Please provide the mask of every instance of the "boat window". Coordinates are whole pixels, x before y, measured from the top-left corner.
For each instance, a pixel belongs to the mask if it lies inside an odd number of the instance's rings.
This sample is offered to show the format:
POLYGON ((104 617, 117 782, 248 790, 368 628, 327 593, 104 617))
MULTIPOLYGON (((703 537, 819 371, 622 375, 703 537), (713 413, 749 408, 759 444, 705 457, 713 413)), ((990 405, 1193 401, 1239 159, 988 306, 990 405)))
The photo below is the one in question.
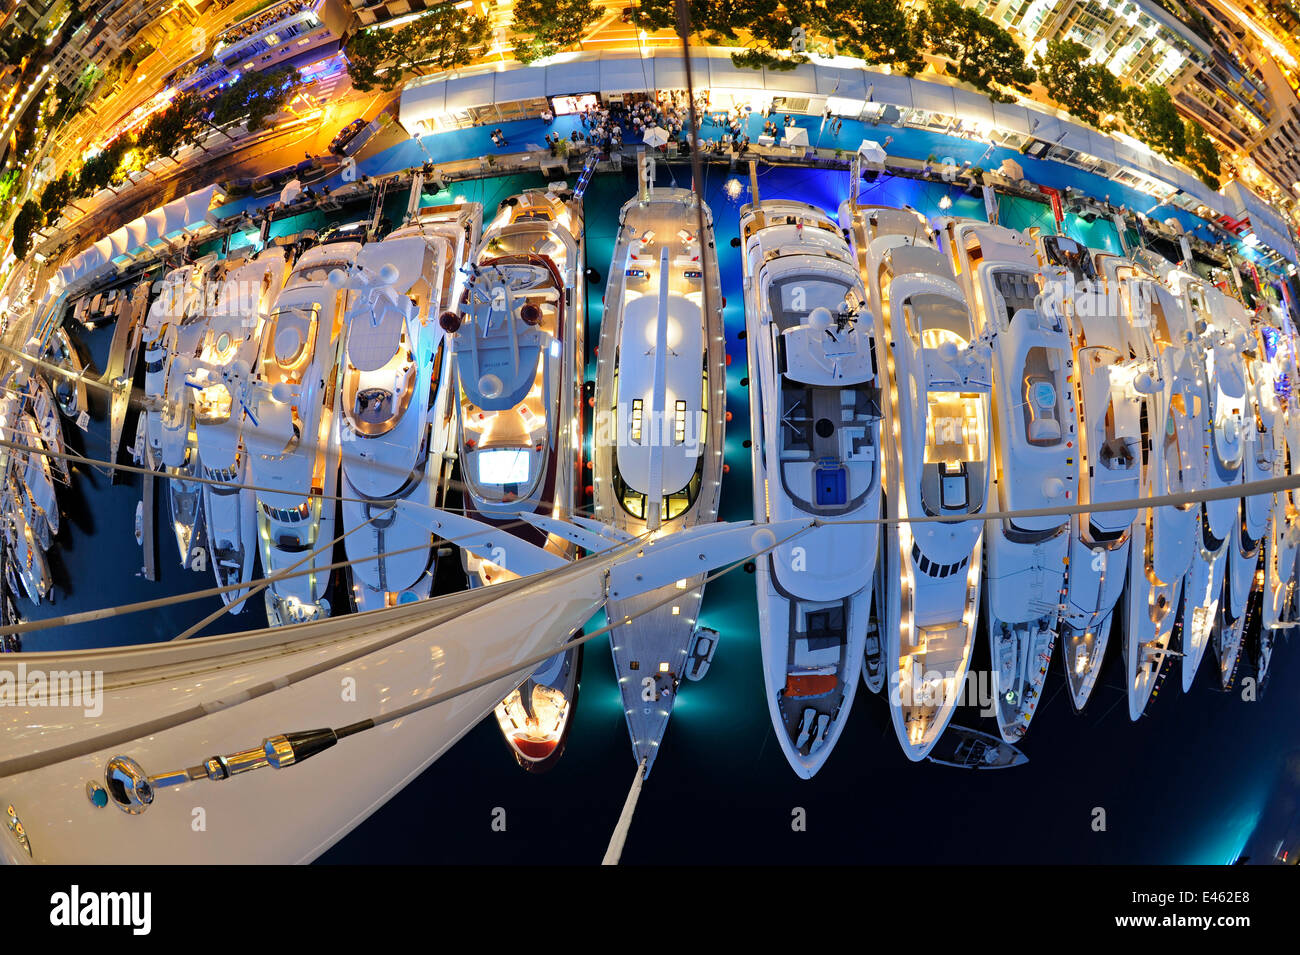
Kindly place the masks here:
POLYGON ((380 388, 369 388, 358 391, 356 397, 354 405, 354 415, 359 422, 372 425, 381 424, 389 419, 393 412, 393 395, 391 391, 380 388))
POLYGON ((1058 445, 1062 442, 1064 431, 1056 375, 1052 366, 1053 355, 1059 361, 1059 352, 1041 347, 1035 347, 1028 350, 1023 373, 1024 390, 1022 410, 1026 438, 1031 445, 1038 447, 1050 447, 1058 445))
POLYGON ((480 484, 497 486, 518 485, 526 483, 529 479, 530 465, 530 448, 499 448, 479 451, 476 456, 478 468, 478 480, 480 484))

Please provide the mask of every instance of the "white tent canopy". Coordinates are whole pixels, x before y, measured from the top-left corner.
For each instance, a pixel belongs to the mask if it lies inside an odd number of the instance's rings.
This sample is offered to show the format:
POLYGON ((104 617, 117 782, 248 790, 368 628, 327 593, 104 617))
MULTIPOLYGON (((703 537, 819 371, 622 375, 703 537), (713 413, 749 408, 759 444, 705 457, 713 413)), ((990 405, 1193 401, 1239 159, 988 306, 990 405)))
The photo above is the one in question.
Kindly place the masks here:
MULTIPOLYGON (((916 110, 963 125, 967 132, 1025 136, 1126 168, 1150 181, 1157 191, 1178 192, 1219 212, 1225 200, 1193 175, 1142 149, 1074 122, 1043 107, 996 103, 973 91, 953 86, 937 78, 923 79, 868 70, 845 57, 819 58, 788 71, 738 69, 726 49, 696 49, 690 54, 696 88, 734 94, 750 102, 779 97, 810 98, 808 113, 819 113, 821 100, 839 115, 852 116, 916 110)), ((457 126, 464 119, 451 116, 471 108, 526 99, 598 92, 628 92, 686 88, 685 62, 679 51, 647 50, 643 60, 621 53, 573 52, 528 66, 495 67, 417 78, 402 88, 399 117, 409 130, 457 126)))
POLYGON ((103 237, 59 268, 57 275, 63 286, 86 285, 115 268, 167 244, 168 239, 188 237, 208 224, 207 215, 216 191, 214 184, 149 211, 103 237))

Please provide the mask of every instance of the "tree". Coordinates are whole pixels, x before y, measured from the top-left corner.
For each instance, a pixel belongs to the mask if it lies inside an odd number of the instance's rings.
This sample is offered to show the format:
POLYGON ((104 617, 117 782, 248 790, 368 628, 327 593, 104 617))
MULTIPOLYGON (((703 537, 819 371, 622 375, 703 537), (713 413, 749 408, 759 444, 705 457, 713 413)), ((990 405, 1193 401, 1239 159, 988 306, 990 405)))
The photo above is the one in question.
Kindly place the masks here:
POLYGON ((183 145, 198 144, 207 126, 203 118, 204 106, 197 96, 191 93, 182 92, 176 96, 168 107, 154 114, 137 136, 137 144, 149 157, 160 155, 173 156, 183 145))
POLYGON ((130 143, 126 136, 119 136, 98 153, 83 164, 79 173, 75 192, 77 196, 89 196, 111 184, 116 176, 123 156, 130 143))
POLYGON ((1125 118, 1136 136, 1156 151, 1171 159, 1180 160, 1184 159, 1186 144, 1186 133, 1183 119, 1179 114, 1167 89, 1152 83, 1145 88, 1137 87, 1128 90, 1128 100, 1124 108, 1125 118))
POLYGON ((1014 37, 990 19, 964 6, 957 0, 934 0, 924 14, 920 15, 921 35, 927 48, 933 53, 952 61, 956 77, 991 95, 994 100, 1009 98, 996 87, 1004 87, 1026 92, 1036 77, 1035 71, 1026 63, 1025 54, 1014 37))
POLYGON ((804 19, 806 26, 818 35, 834 42, 837 51, 860 58, 868 64, 890 64, 909 76, 918 72, 923 63, 918 43, 917 16, 893 0, 812 0, 802 9, 786 3, 792 17, 804 19))
POLYGON ((490 32, 490 23, 487 17, 475 14, 464 15, 450 2, 442 3, 401 27, 388 30, 375 29, 358 31, 347 41, 346 52, 349 73, 353 87, 364 92, 378 88, 391 91, 403 81, 405 72, 413 67, 427 65, 437 69, 448 69, 469 64, 486 45, 490 32))
MULTIPOLYGON (((743 52, 732 54, 733 63, 740 67, 788 70, 809 60, 803 52, 791 49, 794 26, 809 28, 808 0, 792 0, 787 5, 775 0, 687 0, 691 30, 706 45, 745 47, 743 52)), ((624 14, 629 23, 648 32, 678 28, 675 0, 640 0, 624 14)))
POLYGON ((39 202, 46 223, 51 223, 57 220, 59 213, 72 197, 74 185, 70 173, 66 171, 63 174, 47 183, 41 192, 39 202))
POLYGON ((13 252, 16 258, 20 260, 25 259, 30 251, 32 233, 41 226, 42 215, 40 207, 33 200, 26 200, 15 218, 13 229, 13 252))
POLYGON ((1209 187, 1217 191, 1220 187, 1221 163, 1218 146, 1211 140, 1202 126, 1195 121, 1187 120, 1183 131, 1187 150, 1187 163, 1209 187))
POLYGON ((554 54, 581 41, 588 27, 598 19, 601 11, 591 0, 515 0, 511 29, 516 34, 513 48, 516 59, 523 63, 530 63, 537 59, 554 54))
POLYGON ((1036 62, 1039 78, 1055 101, 1074 115, 1094 126, 1103 127, 1105 115, 1119 113, 1124 101, 1124 89, 1119 79, 1104 65, 1089 62, 1090 51, 1083 45, 1073 41, 1048 40, 1045 54, 1037 58, 1036 62))
POLYGON ((281 67, 266 71, 252 71, 242 74, 236 82, 219 94, 212 103, 212 119, 216 125, 221 126, 247 117, 247 129, 251 132, 261 128, 267 118, 277 113, 289 98, 298 79, 296 71, 290 67, 281 67))

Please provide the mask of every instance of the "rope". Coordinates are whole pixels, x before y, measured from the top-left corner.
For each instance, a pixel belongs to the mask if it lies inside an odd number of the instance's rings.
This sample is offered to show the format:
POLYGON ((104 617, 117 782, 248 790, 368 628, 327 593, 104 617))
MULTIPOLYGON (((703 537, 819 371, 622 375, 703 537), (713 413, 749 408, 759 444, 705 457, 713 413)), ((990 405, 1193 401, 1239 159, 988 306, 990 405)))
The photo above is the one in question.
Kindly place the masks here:
POLYGON ((643 758, 635 772, 633 781, 601 864, 606 865, 618 865, 621 856, 644 780, 645 759, 643 758))

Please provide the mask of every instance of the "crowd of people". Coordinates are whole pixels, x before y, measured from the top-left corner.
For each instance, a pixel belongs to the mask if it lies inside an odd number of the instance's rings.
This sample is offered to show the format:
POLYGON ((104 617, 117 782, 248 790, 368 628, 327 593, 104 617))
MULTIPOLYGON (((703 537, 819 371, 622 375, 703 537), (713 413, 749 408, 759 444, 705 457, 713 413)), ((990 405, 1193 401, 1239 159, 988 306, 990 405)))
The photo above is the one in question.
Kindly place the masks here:
MULTIPOLYGON (((579 125, 566 138, 560 134, 548 132, 544 140, 552 156, 560 155, 562 144, 568 147, 592 146, 606 153, 621 147, 624 142, 643 142, 652 130, 661 129, 667 140, 658 149, 665 152, 671 144, 686 150, 692 145, 689 130, 691 115, 688 93, 679 91, 660 91, 656 98, 636 94, 604 105, 592 103, 575 113, 579 125)), ((701 132, 701 148, 717 153, 730 150, 745 154, 750 147, 749 122, 754 115, 754 109, 746 104, 726 109, 710 109, 708 91, 696 95, 695 115, 705 128, 701 132)), ((776 140, 782 138, 784 130, 798 125, 793 114, 775 115, 770 108, 762 110, 763 134, 776 140)), ((844 123, 827 111, 822 120, 823 129, 838 135, 844 123)), ((491 131, 492 142, 500 149, 508 145, 500 128, 491 131)), ((539 116, 548 126, 555 122, 555 114, 546 107, 539 116)))
POLYGON ((311 9, 316 0, 287 0, 287 2, 277 4, 252 17, 233 26, 220 36, 220 41, 228 46, 247 37, 252 36, 276 22, 296 13, 311 9))

